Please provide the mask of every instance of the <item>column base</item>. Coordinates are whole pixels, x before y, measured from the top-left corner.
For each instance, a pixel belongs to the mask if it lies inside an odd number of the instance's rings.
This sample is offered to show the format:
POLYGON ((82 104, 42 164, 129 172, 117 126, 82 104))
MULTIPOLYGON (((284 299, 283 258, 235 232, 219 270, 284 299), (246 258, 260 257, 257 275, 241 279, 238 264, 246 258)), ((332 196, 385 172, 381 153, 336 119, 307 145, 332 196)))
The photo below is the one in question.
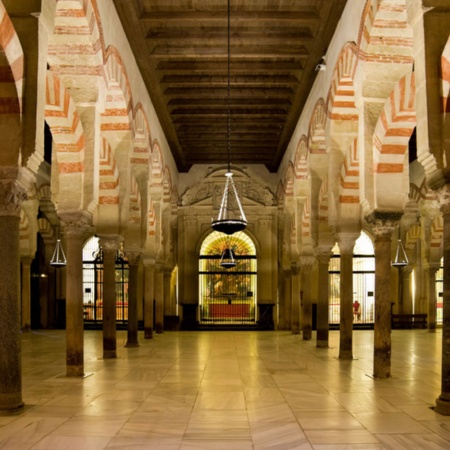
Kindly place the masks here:
POLYGON ((316 346, 318 348, 328 348, 329 346, 327 341, 317 341, 316 346))
POLYGON ((117 354, 115 350, 105 350, 103 354, 103 359, 113 359, 117 358, 117 354))
POLYGON ((138 347, 140 346, 138 342, 127 342, 125 346, 127 348, 138 347))
POLYGON ((84 371, 84 367, 82 366, 67 366, 66 375, 68 377, 83 377, 85 376, 84 371))
POLYGON ((0 394, 0 416, 4 416, 9 415, 20 413, 24 408, 24 404, 21 397, 21 393, 15 393, 11 394, 0 394))
POLYGON ((432 409, 436 412, 442 415, 450 415, 450 401, 446 400, 444 400, 440 397, 436 399, 436 406, 432 409))
POLYGON ((351 351, 341 351, 339 354, 339 355, 338 359, 347 360, 353 360, 353 356, 351 351))
POLYGON ((153 337, 153 328, 149 327, 144 329, 144 338, 147 339, 152 339, 153 337))
POLYGON ((295 335, 299 335, 300 333, 300 329, 298 328, 293 328, 292 330, 292 334, 295 335))

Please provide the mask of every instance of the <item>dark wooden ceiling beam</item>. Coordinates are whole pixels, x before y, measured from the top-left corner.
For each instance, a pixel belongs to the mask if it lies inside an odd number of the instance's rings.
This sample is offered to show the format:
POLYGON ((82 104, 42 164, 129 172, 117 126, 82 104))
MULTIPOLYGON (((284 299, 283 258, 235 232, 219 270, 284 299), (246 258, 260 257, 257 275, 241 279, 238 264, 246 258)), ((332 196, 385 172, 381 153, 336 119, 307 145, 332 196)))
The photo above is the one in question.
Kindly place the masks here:
MULTIPOLYGON (((164 75, 159 82, 163 85, 169 85, 172 87, 178 86, 185 87, 190 87, 205 84, 212 87, 220 87, 227 86, 228 82, 228 78, 226 74, 203 75, 193 74, 189 75, 164 75)), ((230 81, 231 89, 235 88, 239 88, 245 85, 257 86, 276 85, 296 85, 300 82, 297 77, 291 74, 275 75, 242 75, 244 74, 236 75, 230 75, 230 81)))
MULTIPOLYGON (((273 74, 282 73, 301 72, 304 68, 306 60, 306 55, 296 55, 292 58, 278 58, 276 61, 268 59, 264 60, 233 60, 232 58, 230 65, 231 72, 235 74, 241 72, 253 74, 258 73, 262 74, 269 73, 273 74)), ((227 73, 227 61, 224 57, 219 63, 217 59, 204 59, 200 61, 196 61, 191 59, 167 60, 161 60, 156 63, 156 71, 160 73, 166 74, 174 72, 189 73, 197 72, 208 73, 227 73)))

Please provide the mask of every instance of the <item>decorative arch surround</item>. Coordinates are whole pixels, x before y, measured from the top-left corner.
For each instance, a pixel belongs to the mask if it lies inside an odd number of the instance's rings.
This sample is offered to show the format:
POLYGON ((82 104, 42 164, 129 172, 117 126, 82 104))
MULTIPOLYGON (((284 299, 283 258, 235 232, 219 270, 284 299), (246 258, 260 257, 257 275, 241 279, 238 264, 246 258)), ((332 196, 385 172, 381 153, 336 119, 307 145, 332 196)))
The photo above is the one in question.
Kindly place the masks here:
POLYGON ((28 255, 30 246, 30 237, 31 231, 30 226, 29 219, 27 215, 23 209, 20 210, 19 234, 19 247, 20 255, 28 255))
POLYGON ((96 0, 59 0, 56 5, 54 34, 50 37, 48 49, 48 58, 53 70, 60 75, 82 76, 85 81, 87 76, 103 76, 103 66, 104 42, 102 28, 96 0))
POLYGON ((284 193, 285 197, 293 197, 294 195, 294 182, 295 180, 294 167, 290 161, 288 165, 284 179, 284 193))
POLYGON ((153 202, 151 196, 149 200, 148 225, 148 235, 151 236, 155 236, 156 234, 156 214, 153 202))
POLYGON ((22 114, 23 83, 24 77, 24 57, 22 48, 16 32, 3 4, 0 4, 0 45, 2 52, 0 59, 0 81, 2 84, 2 106, 0 114, 22 114))
POLYGON ((308 179, 309 170, 308 167, 308 154, 309 156, 308 147, 308 141, 305 135, 302 135, 298 143, 296 152, 294 160, 294 173, 296 179, 308 179))
POLYGON ((170 203, 171 199, 172 189, 172 180, 171 173, 167 165, 164 169, 163 180, 163 202, 166 203, 170 203))
POLYGON ((431 228, 431 238, 430 247, 431 253, 432 253, 441 248, 444 229, 444 225, 442 216, 438 215, 434 220, 432 223, 431 228))
POLYGON ((382 112, 375 128, 373 141, 374 143, 373 154, 375 178, 375 193, 378 207, 389 207, 399 209, 403 209, 403 181, 401 175, 405 168, 405 156, 408 150, 409 140, 416 124, 415 101, 415 82, 414 73, 411 72, 403 77, 399 82, 389 97, 382 112))
POLYGON ((56 155, 60 180, 59 185, 59 205, 67 207, 69 209, 77 209, 81 206, 83 187, 85 143, 84 133, 76 106, 67 90, 66 90, 59 77, 51 71, 47 71, 45 118, 50 128, 56 148, 56 155))
POLYGON ((39 218, 37 222, 38 222, 38 228, 39 232, 41 235, 45 244, 51 244, 55 242, 56 238, 56 234, 52 226, 48 220, 43 218, 39 218))
POLYGON ((444 115, 450 112, 450 98, 449 100, 450 92, 450 35, 448 40, 443 52, 441 59, 441 73, 442 95, 442 110, 444 115))
POLYGON ((342 49, 335 66, 327 100, 329 118, 334 121, 343 120, 357 121, 359 117, 355 102, 355 97, 354 78, 357 65, 358 64, 357 49, 355 43, 347 43, 342 49))
POLYGON ((141 198, 139 190, 138 185, 135 178, 131 175, 130 182, 129 209, 129 213, 128 220, 130 224, 136 226, 141 224, 141 198))
POLYGON ((131 165, 141 167, 148 172, 150 160, 150 147, 151 139, 149 123, 145 112, 141 103, 139 103, 135 108, 133 120, 132 124, 134 137, 133 154, 131 158, 131 165))
POLYGON ((151 186, 161 186, 163 181, 163 171, 164 163, 162 155, 159 144, 157 140, 155 140, 152 145, 151 164, 151 186))
POLYGON ((302 225, 302 243, 304 244, 308 242, 308 240, 312 239, 311 226, 311 214, 310 199, 308 196, 305 201, 303 207, 301 223, 302 225))
POLYGON ((325 176, 323 180, 319 191, 318 202, 318 217, 319 223, 328 224, 328 176, 325 176))
POLYGON ((112 205, 119 205, 119 175, 114 156, 111 147, 106 139, 102 137, 102 145, 100 150, 99 193, 99 204, 103 205, 107 204, 112 205))
POLYGON ((112 132, 116 135, 121 132, 131 132, 132 114, 132 98, 131 91, 127 74, 119 53, 114 47, 110 46, 107 50, 106 55, 105 71, 107 87, 105 110, 101 116, 101 130, 103 133, 112 132))
POLYGON ((421 227, 418 225, 414 225, 408 229, 405 239, 405 249, 408 250, 412 251, 413 250, 415 246, 417 241, 420 239, 421 235, 421 227))
POLYGON ((339 204, 359 204, 360 200, 359 183, 359 178, 360 172, 359 167, 358 144, 357 138, 355 138, 351 147, 347 153, 344 160, 344 164, 342 165, 340 177, 340 187, 339 204))
POLYGON ((407 13, 406 0, 368 0, 362 17, 359 35, 359 40, 358 45, 360 53, 360 57, 367 62, 382 63, 394 63, 409 64, 413 62, 412 54, 413 44, 413 40, 412 31, 408 25, 407 20, 407 13))
POLYGON ((325 132, 326 122, 326 107, 324 101, 320 98, 316 103, 313 112, 311 116, 308 133, 308 146, 310 154, 325 154, 326 152, 325 132))

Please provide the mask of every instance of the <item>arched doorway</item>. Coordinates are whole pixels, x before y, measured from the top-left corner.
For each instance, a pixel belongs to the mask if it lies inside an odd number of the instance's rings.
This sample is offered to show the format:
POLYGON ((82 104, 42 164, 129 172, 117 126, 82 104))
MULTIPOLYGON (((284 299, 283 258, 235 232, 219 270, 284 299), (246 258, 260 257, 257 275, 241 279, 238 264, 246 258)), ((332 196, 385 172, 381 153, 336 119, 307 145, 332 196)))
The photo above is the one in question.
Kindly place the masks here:
MULTIPOLYGON (((91 324, 102 323, 103 317, 103 254, 102 249, 99 245, 99 239, 94 236, 86 242, 83 248, 83 296, 84 320, 86 324, 91 324)), ((116 307, 116 321, 118 325, 126 323, 128 319, 128 263, 122 251, 117 251, 115 261, 116 307)))
POLYGON ((254 243, 248 235, 242 232, 238 232, 230 236, 220 232, 214 231, 205 238, 200 249, 199 266, 199 290, 200 324, 243 324, 247 325, 256 324, 257 284, 257 268, 256 249, 254 243), (235 254, 236 266, 228 269, 221 267, 220 262, 222 251, 227 248, 231 248, 235 254))
MULTIPOLYGON (((373 243, 368 235, 363 231, 355 244, 353 258, 353 293, 354 315, 354 324, 359 325, 374 324, 374 304, 375 300, 374 296, 375 284, 375 260, 373 243)), ((329 324, 339 324, 340 320, 340 251, 337 243, 332 250, 333 254, 329 266, 330 288, 329 324)))

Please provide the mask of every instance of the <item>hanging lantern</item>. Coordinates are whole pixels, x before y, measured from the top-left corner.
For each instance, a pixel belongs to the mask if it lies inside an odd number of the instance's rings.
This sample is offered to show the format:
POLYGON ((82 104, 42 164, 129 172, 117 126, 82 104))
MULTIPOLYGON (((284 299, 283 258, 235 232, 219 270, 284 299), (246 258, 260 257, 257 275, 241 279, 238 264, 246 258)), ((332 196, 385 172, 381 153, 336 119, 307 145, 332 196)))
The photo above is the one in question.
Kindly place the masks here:
POLYGON ((227 153, 228 169, 226 175, 226 182, 220 207, 219 214, 217 220, 212 221, 212 228, 217 231, 230 235, 234 234, 235 232, 244 230, 248 224, 232 177, 230 157, 230 123, 231 119, 230 102, 230 0, 228 0, 228 31, 227 38, 228 50, 227 69, 228 79, 227 86, 228 90, 227 103, 228 108, 227 113, 227 153), (231 209, 231 196, 234 196, 235 202, 239 211, 239 217, 234 217, 236 216, 235 212, 231 209))
POLYGON ((398 241, 395 259, 394 260, 391 264, 393 267, 400 268, 404 267, 408 265, 408 260, 404 247, 403 247, 401 239, 398 239, 398 241))
POLYGON ((223 250, 220 261, 220 266, 226 269, 232 268, 236 266, 237 264, 233 250, 229 247, 223 250))
POLYGON ((57 232, 57 236, 56 245, 52 257, 49 264, 52 266, 57 267, 61 267, 66 266, 67 262, 66 257, 63 250, 60 238, 59 237, 59 228, 57 232))

